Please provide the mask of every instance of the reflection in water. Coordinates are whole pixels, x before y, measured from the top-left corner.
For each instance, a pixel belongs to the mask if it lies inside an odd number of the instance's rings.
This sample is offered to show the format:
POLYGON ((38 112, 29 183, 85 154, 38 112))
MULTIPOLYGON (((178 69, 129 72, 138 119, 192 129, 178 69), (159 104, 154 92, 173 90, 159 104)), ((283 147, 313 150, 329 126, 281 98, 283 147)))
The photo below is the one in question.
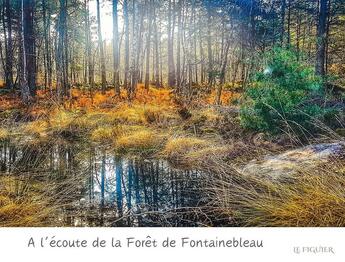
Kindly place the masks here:
POLYGON ((52 218, 52 225, 77 226, 197 226, 205 223, 205 217, 195 211, 202 204, 202 196, 199 189, 203 182, 202 175, 198 172, 190 170, 184 171, 174 169, 169 166, 167 162, 160 160, 145 160, 122 158, 104 150, 90 147, 57 142, 53 145, 29 146, 16 147, 6 141, 0 145, 0 174, 9 174, 13 176, 25 170, 26 176, 31 176, 32 171, 44 178, 45 183, 53 181, 55 185, 50 193, 59 196, 60 206, 57 216, 52 218))

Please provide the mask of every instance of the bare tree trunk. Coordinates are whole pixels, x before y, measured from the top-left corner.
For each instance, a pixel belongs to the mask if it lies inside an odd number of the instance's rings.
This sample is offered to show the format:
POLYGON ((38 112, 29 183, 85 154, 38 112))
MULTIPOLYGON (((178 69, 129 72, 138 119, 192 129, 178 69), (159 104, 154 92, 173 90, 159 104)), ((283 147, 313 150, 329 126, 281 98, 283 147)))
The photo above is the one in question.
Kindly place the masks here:
POLYGON ((325 59, 325 74, 328 74, 329 54, 329 36, 331 24, 330 22, 332 14, 331 9, 331 5, 332 1, 330 0, 328 0, 328 12, 327 21, 326 36, 326 40, 325 59))
POLYGON ((225 48, 222 61, 221 67, 220 78, 220 82, 218 87, 217 90, 215 104, 220 105, 221 103, 221 99, 222 89, 225 82, 225 77, 226 69, 228 58, 229 49, 230 45, 230 41, 231 40, 227 39, 225 48))
POLYGON ((145 89, 147 89, 148 91, 149 85, 149 79, 150 75, 149 74, 150 64, 149 60, 150 61, 151 37, 151 27, 152 13, 151 15, 152 3, 151 5, 152 0, 149 0, 149 3, 147 3, 147 15, 148 27, 146 49, 147 49, 146 54, 146 64, 145 83, 145 89))
POLYGON ((160 87, 161 86, 160 82, 159 71, 160 62, 159 57, 159 43, 158 32, 156 14, 156 8, 154 4, 153 11, 153 18, 154 34, 155 52, 155 85, 156 87, 160 87))
POLYGON ((316 56, 316 64, 315 69, 317 74, 321 76, 325 76, 325 54, 327 38, 326 30, 327 28, 327 19, 328 9, 327 0, 320 0, 319 19, 317 29, 317 41, 316 45, 317 51, 316 56))
POLYGON ((211 25, 211 17, 210 8, 208 5, 207 10, 207 43, 208 61, 208 82, 209 88, 212 88, 213 82, 213 59, 212 48, 211 25))
POLYGON ((291 40, 291 1, 293 0, 287 0, 288 2, 288 10, 287 31, 288 31, 287 34, 287 44, 289 47, 291 40))
POLYGON ((280 42, 281 40, 281 45, 282 47, 284 43, 285 27, 285 20, 286 4, 286 0, 282 0, 281 15, 281 37, 280 42))
POLYGON ((118 11, 117 13, 118 0, 113 0, 113 61, 114 65, 113 72, 113 81, 115 90, 115 94, 120 97, 120 89, 119 70, 119 65, 120 61, 119 57, 120 57, 119 43, 118 24, 118 11))
POLYGON ((174 17, 172 5, 172 1, 170 0, 169 1, 168 20, 168 83, 169 87, 175 87, 176 81, 175 71, 174 60, 173 51, 174 27, 174 17))
POLYGON ((102 89, 102 93, 105 93, 106 85, 106 71, 105 62, 104 51, 102 33, 101 23, 100 10, 100 4, 99 0, 96 0, 97 6, 97 15, 98 33, 98 42, 100 54, 101 72, 101 79, 102 89))
POLYGON ((128 7, 128 1, 126 0, 124 0, 123 3, 124 24, 125 34, 125 69, 124 84, 125 88, 129 93, 129 85, 128 81, 129 69, 129 26, 128 7))
POLYGON ((6 6, 7 29, 7 33, 6 58, 6 68, 5 73, 6 83, 6 87, 10 89, 13 89, 13 53, 12 28, 12 14, 11 9, 10 0, 6 0, 5 6, 6 6))
POLYGON ((177 85, 177 89, 178 93, 181 93, 181 60, 181 45, 182 27, 182 13, 181 15, 182 9, 182 0, 179 0, 178 3, 178 25, 177 44, 177 49, 176 68, 177 85))
POLYGON ((31 97, 34 97, 36 93, 36 50, 35 43, 34 20, 34 14, 35 0, 28 0, 24 2, 24 39, 26 62, 26 70, 27 82, 29 89, 31 97))
POLYGON ((193 28, 193 40, 194 54, 195 72, 195 83, 198 84, 198 74, 197 51, 197 36, 196 19, 196 8, 195 6, 196 2, 197 1, 193 0, 192 10, 193 22, 192 20, 193 28))
POLYGON ((132 40, 131 47, 131 69, 130 67, 131 75, 131 81, 128 92, 128 100, 132 100, 132 99, 134 95, 134 90, 137 83, 137 74, 136 55, 137 55, 139 51, 137 48, 138 43, 135 41, 139 41, 138 37, 137 39, 136 31, 140 31, 136 29, 136 5, 135 0, 133 0, 132 5, 132 35, 131 42, 132 40))
POLYGON ((60 6, 58 22, 58 39, 56 57, 56 63, 57 85, 57 91, 58 97, 61 101, 62 97, 67 94, 68 81, 68 77, 67 70, 66 66, 68 62, 68 58, 66 55, 67 46, 65 46, 67 42, 66 37, 67 39, 67 32, 66 34, 67 28, 66 22, 67 12, 67 0, 60 0, 60 6))
POLYGON ((132 10, 133 11, 132 16, 132 42, 131 49, 132 47, 131 68, 131 83, 128 95, 128 99, 131 100, 135 97, 135 92, 139 77, 139 62, 141 50, 141 30, 143 27, 143 12, 140 12, 140 16, 138 20, 139 24, 139 26, 137 25, 137 21, 135 18, 139 12, 139 9, 136 4, 136 1, 133 1, 132 10))
POLYGON ((201 29, 201 25, 199 25, 199 41, 200 57, 201 61, 200 76, 201 80, 200 78, 201 83, 204 83, 205 81, 205 73, 204 58, 203 45, 201 29))
POLYGON ((89 8, 89 0, 84 0, 85 16, 85 24, 86 50, 86 61, 88 69, 88 83, 90 87, 91 96, 92 98, 92 91, 94 88, 94 66, 92 57, 92 45, 90 27, 89 8))
POLYGON ((30 99, 31 101, 31 96, 29 87, 27 79, 27 61, 26 46, 25 41, 26 43, 25 34, 25 17, 28 15, 24 13, 27 12, 27 8, 26 4, 27 4, 25 0, 21 0, 21 28, 20 32, 21 43, 20 47, 21 55, 20 78, 20 86, 22 99, 25 104, 29 103, 30 99))
POLYGON ((43 0, 43 11, 44 31, 44 45, 45 61, 44 65, 45 69, 45 86, 46 88, 47 86, 52 94, 52 63, 51 52, 50 41, 51 43, 50 35, 51 13, 50 8, 48 5, 47 0, 43 0))

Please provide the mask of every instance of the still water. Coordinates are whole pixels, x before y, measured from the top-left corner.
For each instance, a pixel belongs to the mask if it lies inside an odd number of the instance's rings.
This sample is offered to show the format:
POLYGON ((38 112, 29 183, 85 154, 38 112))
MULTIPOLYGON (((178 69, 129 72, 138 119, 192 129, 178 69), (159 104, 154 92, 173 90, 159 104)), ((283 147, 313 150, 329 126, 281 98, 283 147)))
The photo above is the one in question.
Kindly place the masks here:
POLYGON ((209 219, 202 211, 206 201, 202 188, 203 188, 205 174, 194 170, 183 170, 171 167, 166 161, 158 159, 125 158, 114 154, 111 150, 107 150, 87 144, 74 144, 59 140, 37 145, 15 145, 8 141, 0 143, 0 175, 13 178, 19 182, 23 192, 42 190, 58 208, 49 220, 50 226, 200 226, 211 225, 209 219))

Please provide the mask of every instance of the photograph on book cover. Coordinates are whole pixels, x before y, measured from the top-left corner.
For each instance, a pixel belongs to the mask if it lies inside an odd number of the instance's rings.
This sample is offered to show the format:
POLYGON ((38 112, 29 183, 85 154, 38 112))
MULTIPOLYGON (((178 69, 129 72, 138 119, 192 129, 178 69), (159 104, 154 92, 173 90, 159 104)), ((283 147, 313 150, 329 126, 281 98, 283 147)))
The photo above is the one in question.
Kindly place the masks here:
POLYGON ((0 227, 275 227, 343 227, 345 222, 345 2, 340 0, 66 0, 0 0, 0 227))

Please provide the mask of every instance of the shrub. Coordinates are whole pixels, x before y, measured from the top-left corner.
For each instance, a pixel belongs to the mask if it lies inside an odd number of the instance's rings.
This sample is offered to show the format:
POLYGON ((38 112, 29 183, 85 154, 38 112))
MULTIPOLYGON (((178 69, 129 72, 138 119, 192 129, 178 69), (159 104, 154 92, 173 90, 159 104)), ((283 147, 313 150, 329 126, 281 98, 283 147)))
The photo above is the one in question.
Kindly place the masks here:
POLYGON ((260 131, 264 131, 279 132, 280 130, 288 128, 298 134, 306 132, 314 131, 315 125, 313 124, 314 120, 322 120, 326 114, 330 114, 332 110, 323 106, 324 96, 321 78, 315 75, 313 68, 305 64, 302 60, 301 55, 293 51, 279 48, 276 48, 267 54, 263 62, 264 71, 256 74, 253 79, 250 86, 246 88, 240 114, 241 118, 241 123, 244 127, 260 131))

